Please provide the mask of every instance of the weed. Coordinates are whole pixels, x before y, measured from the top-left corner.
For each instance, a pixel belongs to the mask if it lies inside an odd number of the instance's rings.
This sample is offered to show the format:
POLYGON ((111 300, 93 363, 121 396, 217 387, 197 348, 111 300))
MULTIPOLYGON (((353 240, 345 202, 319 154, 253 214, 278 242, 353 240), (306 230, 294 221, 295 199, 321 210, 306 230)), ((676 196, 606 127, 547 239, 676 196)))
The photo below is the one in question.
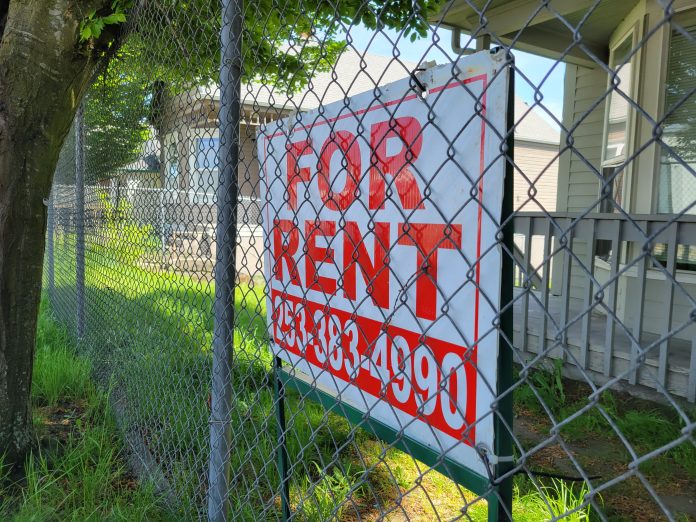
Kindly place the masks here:
POLYGON ((83 359, 76 359, 72 350, 67 347, 58 347, 44 350, 37 358, 34 368, 34 378, 32 388, 32 394, 36 403, 49 406, 55 406, 59 400, 69 401, 86 395, 86 391, 91 385, 89 374, 90 370, 88 362, 83 359))
POLYGON ((8 504, 10 500, 9 494, 10 478, 10 468, 5 462, 5 455, 0 453, 0 514, 4 512, 8 509, 8 504))
POLYGON ((528 384, 519 387, 516 391, 516 400, 531 410, 539 412, 543 411, 543 405, 549 408, 551 412, 557 414, 565 404, 566 398, 562 375, 562 361, 557 359, 554 362, 553 369, 549 371, 538 369, 531 371, 528 378, 528 384))
MULTIPOLYGON (((585 439, 590 433, 598 433, 607 434, 613 432, 604 414, 605 414, 611 418, 615 418, 617 414, 617 408, 613 393, 608 391, 601 394, 598 404, 585 411, 580 415, 568 423, 563 426, 562 433, 565 439, 571 441, 575 441, 585 439), (600 407, 604 413, 600 412, 600 407)), ((566 419, 568 418, 587 405, 587 401, 580 401, 564 406, 559 411, 559 419, 566 419)))
POLYGON ((66 330, 51 319, 46 311, 47 305, 44 301, 38 323, 37 334, 37 343, 32 386, 32 394, 34 402, 40 405, 55 406, 59 399, 69 401, 86 396, 92 384, 90 378, 90 365, 86 359, 76 358, 74 344, 71 340, 66 330))
POLYGON ((662 415, 655 410, 640 411, 630 410, 616 418, 616 423, 623 434, 631 441, 640 445, 645 441, 654 447, 659 447, 670 442, 679 436, 679 426, 662 415))
POLYGON ((400 465, 396 465, 392 470, 396 482, 400 487, 405 489, 409 487, 411 482, 407 475, 405 470, 400 465))
MULTIPOLYGON (((683 420, 675 415, 667 415, 656 409, 648 410, 628 410, 622 415, 617 415, 616 422, 620 430, 635 447, 642 453, 650 452, 668 444, 682 436, 683 420)), ((665 474, 672 474, 671 466, 675 464, 683 469, 692 479, 696 479, 696 442, 692 436, 678 446, 646 463, 648 468, 659 469, 665 474)))
POLYGON ((325 473, 318 464, 313 462, 320 477, 318 481, 312 482, 310 478, 306 476, 304 485, 307 492, 300 504, 300 508, 306 520, 311 521, 340 520, 346 505, 349 501, 348 496, 351 491, 351 482, 349 474, 349 470, 345 472, 338 467, 334 467, 332 471, 325 473))
MULTIPOLYGON (((74 422, 64 443, 57 448, 36 450, 28 456, 24 469, 24 486, 13 485, 10 489, 0 458, 0 519, 14 522, 62 520, 165 520, 169 517, 159 504, 159 500, 151 486, 138 487, 126 473, 122 457, 122 447, 116 435, 113 420, 107 409, 108 399, 92 385, 89 379, 89 365, 75 355, 64 331, 51 320, 44 305, 40 316, 35 367, 39 385, 34 391, 34 399, 47 405, 80 403, 87 405, 84 416, 74 422), (71 372, 70 367, 80 369, 71 372)), ((35 415, 34 420, 39 425, 46 420, 43 415, 35 415)))
POLYGON ((579 488, 574 488, 563 481, 554 479, 550 484, 542 485, 540 490, 536 490, 520 495, 516 486, 515 496, 519 498, 513 505, 513 516, 515 520, 534 522, 544 520, 549 520, 570 513, 562 518, 566 522, 589 522, 591 513, 590 504, 586 504, 586 497, 590 490, 585 483, 579 488))

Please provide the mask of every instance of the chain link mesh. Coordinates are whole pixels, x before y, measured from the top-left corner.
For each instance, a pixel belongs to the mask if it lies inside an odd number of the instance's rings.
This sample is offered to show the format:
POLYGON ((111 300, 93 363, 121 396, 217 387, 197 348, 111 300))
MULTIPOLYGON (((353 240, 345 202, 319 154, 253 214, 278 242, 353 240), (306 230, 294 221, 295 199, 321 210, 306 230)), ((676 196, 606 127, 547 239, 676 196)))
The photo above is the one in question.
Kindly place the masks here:
MULTIPOLYGON (((106 388, 140 478, 152 482, 179 519, 244 520, 484 520, 491 505, 499 500, 503 519, 696 519, 696 408, 696 197, 694 95, 696 88, 696 6, 685 2, 534 1, 298 2, 224 0, 222 17, 217 2, 139 1, 129 17, 129 38, 95 81, 61 153, 48 208, 48 236, 44 284, 55 316, 76 334, 100 384, 106 388), (408 80, 408 93, 423 97, 423 74, 444 63, 448 84, 459 81, 465 56, 494 48, 514 78, 514 155, 506 148, 509 136, 486 116, 485 90, 466 89, 473 111, 454 128, 442 128, 441 116, 461 109, 428 92, 425 128, 446 144, 443 156, 420 164, 418 135, 394 144, 395 124, 383 138, 385 155, 394 156, 402 145, 405 165, 423 185, 418 204, 435 205, 438 179, 453 171, 460 177, 439 216, 445 226, 436 244, 421 250, 422 266, 408 279, 386 264, 365 279, 366 297, 346 313, 355 320, 384 276, 392 284, 392 306, 380 321, 416 308, 415 289, 424 279, 434 286, 438 317, 428 322, 413 314, 410 326, 419 340, 404 352, 386 325, 385 342, 393 354, 376 401, 388 407, 386 389, 421 392, 419 415, 439 396, 464 417, 450 381, 459 369, 480 373, 469 349, 447 373, 439 360, 430 397, 425 367, 412 362, 433 327, 462 322, 449 305, 474 291, 490 304, 498 301, 474 275, 497 252, 515 266, 512 298, 474 340, 460 330, 452 342, 472 347, 494 337, 514 361, 514 381, 497 395, 456 441, 428 464, 406 435, 411 426, 433 431, 422 418, 399 425, 393 438, 374 430, 369 413, 350 416, 340 404, 320 402, 330 363, 317 367, 297 390, 278 379, 299 369, 270 348, 295 343, 289 324, 318 306, 313 336, 346 340, 351 324, 328 311, 345 287, 351 258, 317 261, 306 247, 292 250, 288 236, 310 215, 335 215, 336 234, 346 232, 351 213, 335 209, 351 179, 351 147, 371 147, 368 120, 350 101, 358 93, 372 93, 367 112, 380 105, 393 122, 404 102, 389 102, 394 81, 408 80), (490 417, 499 419, 499 437, 509 437, 513 451, 507 466, 498 468, 479 454, 493 482, 475 494, 447 476, 449 458, 461 446, 475 443, 471 429, 490 417), (459 217, 473 208, 496 224, 495 243, 470 259, 459 253, 464 271, 438 271, 437 251, 452 246, 459 217), (259 157, 259 141, 276 132, 277 158, 294 161, 296 177, 309 168, 325 187, 324 200, 299 183, 280 201, 270 198, 271 186, 289 181, 267 155, 259 157), (476 188, 494 175, 494 162, 507 163, 514 178, 514 209, 501 223, 476 188), (478 173, 467 172, 458 157, 474 146, 460 138, 481 127, 494 131, 496 156, 478 173), (315 281, 299 290, 286 272, 281 300, 292 302, 288 316, 271 300, 270 266, 280 255, 281 268, 314 266, 315 281), (319 163, 328 145, 309 141, 299 150, 289 127, 317 125, 321 120, 334 145, 324 174, 319 163), (363 136, 341 144, 341 121, 352 121, 363 136), (514 243, 502 244, 504 227, 514 226, 514 243), (512 396, 514 415, 508 419, 501 405, 512 396), (513 313, 512 330, 504 330, 504 313, 513 313), (317 281, 335 279, 335 293, 317 281), (512 513, 504 490, 512 485, 512 513), (335 333, 318 333, 322 321, 335 333), (283 226, 288 206, 296 212, 283 226)), ((385 204, 403 208, 398 174, 372 154, 362 165, 385 184, 385 204)), ((352 254, 379 252, 379 231, 374 212, 352 254)), ((404 216, 400 240, 417 244, 417 203, 404 216)), ((324 250, 340 249, 318 220, 300 236, 324 230, 324 250)), ((383 261, 404 255, 392 241, 383 246, 383 261)), ((332 355, 349 349, 335 341, 332 355)), ((359 184, 357 198, 369 197, 359 184)))

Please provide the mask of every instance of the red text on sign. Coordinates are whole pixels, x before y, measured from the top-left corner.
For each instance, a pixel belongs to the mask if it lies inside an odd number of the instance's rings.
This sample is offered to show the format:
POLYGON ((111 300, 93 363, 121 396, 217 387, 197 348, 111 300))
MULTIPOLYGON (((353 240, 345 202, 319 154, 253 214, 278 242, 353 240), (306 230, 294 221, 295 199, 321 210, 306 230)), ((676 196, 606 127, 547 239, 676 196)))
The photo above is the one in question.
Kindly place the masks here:
POLYGON ((354 384, 364 392, 384 400, 397 409, 471 445, 475 439, 474 427, 475 413, 476 369, 469 359, 470 354, 464 347, 418 334, 414 332, 335 309, 328 308, 279 291, 272 291, 273 340, 281 347, 339 378, 354 384))
POLYGON ((347 221, 342 230, 338 230, 336 222, 331 220, 309 220, 304 223, 304 230, 300 230, 291 220, 276 220, 273 231, 274 276, 277 281, 286 281, 307 290, 316 290, 328 295, 334 295, 339 287, 337 278, 319 274, 319 267, 324 264, 335 265, 342 275, 343 296, 353 301, 362 301, 362 297, 357 292, 357 271, 361 273, 368 295, 376 306, 386 309, 391 308, 391 293, 390 261, 396 249, 407 247, 415 252, 415 262, 413 269, 415 284, 416 317, 434 321, 438 316, 438 251, 443 250, 459 250, 462 244, 462 227, 458 224, 447 225, 427 223, 401 223, 394 227, 388 223, 376 222, 370 235, 364 236, 357 222, 347 221), (343 260, 337 260, 333 246, 319 246, 318 239, 328 245, 342 244, 343 260), (298 269, 301 262, 305 270, 298 269))
MULTIPOLYGON (((355 200, 359 193, 358 189, 363 173, 360 147, 366 144, 346 129, 332 132, 320 146, 315 147, 310 138, 286 144, 288 208, 295 211, 298 207, 298 183, 306 184, 316 177, 321 199, 326 208, 339 211, 347 209, 355 200), (342 190, 335 192, 329 170, 332 158, 337 153, 341 153, 346 179, 342 190), (312 157, 305 166, 300 166, 300 160, 306 156, 312 157)), ((368 205, 370 210, 383 208, 387 194, 386 186, 389 177, 393 177, 393 184, 402 207, 407 210, 424 208, 423 197, 412 169, 413 164, 420 154, 422 146, 422 126, 414 117, 398 117, 372 124, 370 131, 370 145, 369 192, 368 205), (396 153, 389 154, 387 145, 390 140, 396 140, 401 146, 396 153)))

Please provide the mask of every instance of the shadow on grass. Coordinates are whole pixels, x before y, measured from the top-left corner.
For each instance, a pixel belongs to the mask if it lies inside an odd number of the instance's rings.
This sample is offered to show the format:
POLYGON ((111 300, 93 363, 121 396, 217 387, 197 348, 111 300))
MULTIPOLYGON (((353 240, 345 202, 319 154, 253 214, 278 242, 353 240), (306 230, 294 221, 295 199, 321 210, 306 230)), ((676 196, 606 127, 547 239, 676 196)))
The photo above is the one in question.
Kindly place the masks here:
MULTIPOLYGON (((133 264, 118 263, 104 257, 104 251, 88 251, 85 279, 86 331, 79 348, 92 362, 93 370, 102 385, 111 389, 122 430, 131 438, 135 438, 160 469, 181 503, 178 515, 183 519, 199 517, 205 504, 209 447, 209 410, 214 287, 207 282, 168 272, 153 272, 133 264)), ((486 517, 486 504, 435 471, 351 425, 344 419, 289 391, 286 402, 288 421, 288 450, 291 467, 290 498, 297 519, 312 521, 333 517, 340 520, 374 520, 384 517, 421 520, 462 517, 483 521, 486 517)), ((235 301, 235 349, 232 364, 233 387, 231 477, 231 517, 236 520, 280 520, 279 475, 276 457, 277 435, 272 367, 273 358, 266 341, 264 290, 251 281, 239 285, 235 301)), ((76 303, 74 269, 68 249, 57 248, 56 263, 55 314, 73 329, 76 303)), ((521 520, 535 520, 536 513, 521 520)))

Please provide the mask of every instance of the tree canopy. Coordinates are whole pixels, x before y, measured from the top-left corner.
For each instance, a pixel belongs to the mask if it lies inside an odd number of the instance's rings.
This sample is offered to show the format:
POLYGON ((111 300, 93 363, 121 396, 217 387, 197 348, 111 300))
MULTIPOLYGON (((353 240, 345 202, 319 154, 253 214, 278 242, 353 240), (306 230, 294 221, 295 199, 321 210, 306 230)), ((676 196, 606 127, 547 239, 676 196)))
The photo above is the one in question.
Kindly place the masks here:
MULTIPOLYGON (((107 63, 97 79, 86 104, 87 154, 92 176, 98 179, 108 177, 138 158, 143 144, 150 137, 148 122, 157 127, 157 103, 163 93, 177 94, 193 87, 217 84, 220 60, 220 5, 218 0, 196 0, 188 2, 165 0, 136 4, 131 1, 120 0, 113 3, 111 12, 90 11, 81 26, 80 37, 86 46, 101 50, 107 63), (125 24, 127 37, 121 42, 108 42, 109 34, 119 24, 125 24)), ((315 74, 330 70, 346 46, 346 29, 358 23, 373 30, 385 27, 402 29, 405 37, 414 39, 427 33, 426 14, 439 6, 441 0, 418 0, 415 5, 409 0, 382 2, 345 1, 332 3, 316 0, 297 2, 280 2, 276 0, 257 0, 244 3, 243 62, 243 79, 271 85, 277 90, 290 93, 305 87, 315 74)))
POLYGON ((113 175, 120 169, 136 161, 142 153, 142 144, 150 138, 150 130, 147 124, 151 94, 151 86, 147 79, 135 72, 132 67, 133 62, 127 59, 121 59, 114 62, 101 71, 86 100, 84 115, 86 134, 86 161, 90 168, 89 176, 93 179, 103 179, 113 175))

